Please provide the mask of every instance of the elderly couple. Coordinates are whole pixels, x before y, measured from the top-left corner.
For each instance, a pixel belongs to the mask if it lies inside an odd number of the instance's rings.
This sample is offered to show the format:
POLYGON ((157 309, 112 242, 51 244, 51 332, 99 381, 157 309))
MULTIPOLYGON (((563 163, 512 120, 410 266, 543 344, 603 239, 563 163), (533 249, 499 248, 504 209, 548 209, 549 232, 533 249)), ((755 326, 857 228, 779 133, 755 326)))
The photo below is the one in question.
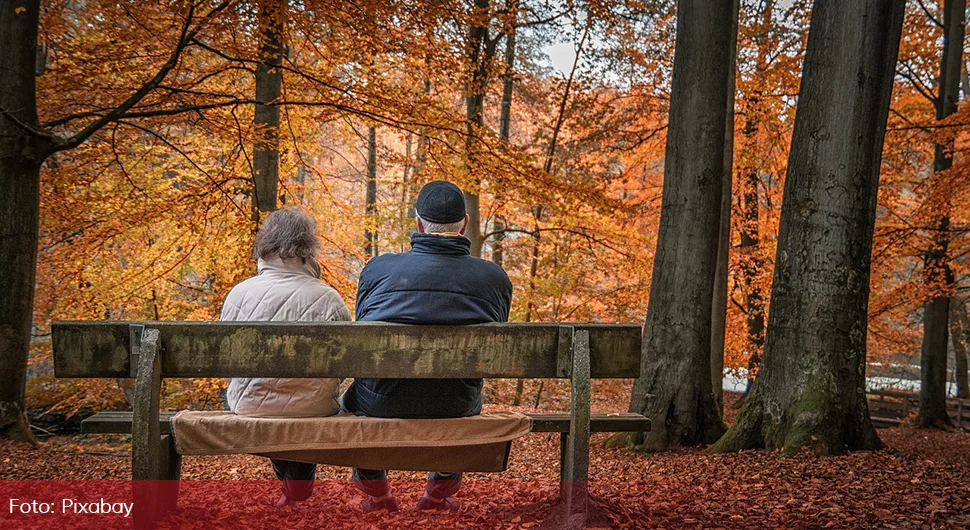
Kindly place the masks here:
MULTIPOLYGON (((360 273, 356 303, 356 320, 417 324, 467 324, 508 321, 513 287, 506 273, 496 264, 470 256, 470 241, 463 236, 468 221, 462 191, 452 183, 436 180, 423 187, 415 203, 417 231, 412 237, 410 252, 383 255, 371 260, 360 273)), ((267 417, 302 417, 335 415, 340 409, 362 416, 393 418, 445 418, 477 415, 482 411, 482 379, 433 380, 429 379, 356 379, 346 392, 338 398, 339 379, 231 379, 227 394, 228 407, 236 414, 267 417)), ((228 321, 350 321, 350 313, 336 291, 320 281, 321 271, 316 259, 320 246, 313 219, 299 209, 289 208, 271 213, 254 241, 259 273, 234 287, 225 300, 220 319, 228 321)), ((305 500, 311 495, 316 464, 272 459, 272 467, 284 485, 277 507, 305 500)), ((386 470, 353 469, 354 484, 368 496, 360 505, 365 512, 382 510, 397 511, 398 505, 388 486, 386 470)), ((450 498, 460 487, 461 473, 436 472, 430 474, 425 493, 417 504, 418 510, 456 510, 460 502, 450 498)))

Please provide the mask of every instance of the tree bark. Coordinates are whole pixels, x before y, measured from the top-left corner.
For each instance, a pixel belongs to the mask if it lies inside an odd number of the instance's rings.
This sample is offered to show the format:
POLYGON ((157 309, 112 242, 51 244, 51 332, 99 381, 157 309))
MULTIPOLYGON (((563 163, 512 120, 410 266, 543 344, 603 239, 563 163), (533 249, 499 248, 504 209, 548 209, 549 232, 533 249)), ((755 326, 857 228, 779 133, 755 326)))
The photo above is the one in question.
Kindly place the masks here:
POLYGON ((257 210, 264 212, 274 211, 277 207, 279 164, 279 139, 280 107, 272 103, 280 97, 282 85, 282 74, 281 65, 284 52, 283 39, 283 31, 285 16, 285 0, 259 0, 258 5, 258 20, 260 37, 259 61, 256 67, 255 83, 256 87, 256 101, 254 119, 256 139, 254 143, 253 164, 253 176, 257 210))
POLYGON ((376 230, 377 198, 377 167, 376 156, 377 148, 375 127, 368 127, 367 164, 365 207, 365 252, 368 256, 375 257, 379 254, 378 243, 378 234, 376 230))
MULTIPOLYGON (((499 136, 503 144, 508 144, 510 136, 511 110, 514 82, 514 73, 516 42, 516 31, 518 0, 507 0, 506 5, 510 12, 511 22, 506 30, 505 69, 503 76, 503 93, 501 101, 499 127, 499 136)), ((492 261, 501 267, 504 261, 504 244, 506 224, 504 216, 498 213, 494 225, 495 233, 492 254, 492 261)), ((522 380, 520 379, 517 386, 516 403, 521 399, 522 380)), ((497 192, 495 199, 501 203, 503 196, 497 192)))
MULTIPOLYGON (((949 263, 949 214, 950 204, 948 199, 941 199, 940 194, 945 192, 939 188, 945 172, 951 169, 953 142, 952 138, 934 146, 934 174, 930 186, 930 200, 939 201, 941 214, 936 220, 936 229, 924 259, 924 275, 930 296, 923 308, 923 338, 921 350, 921 373, 920 404, 915 424, 920 427, 950 428, 952 424, 946 410, 946 370, 950 295, 953 289, 953 275, 949 263)), ((959 84, 962 65, 966 0, 945 0, 944 5, 944 35, 940 74, 939 93, 936 99, 936 120, 942 120, 956 112, 959 95, 959 84)))
POLYGON ((722 182, 718 242, 712 307, 711 372, 712 388, 717 409, 723 417, 723 380, 728 290, 727 284, 731 241, 731 217, 733 182, 735 109, 737 38, 740 0, 734 0, 732 30, 729 55, 730 64, 728 78, 728 100, 726 113, 724 155, 723 159, 724 173, 722 182))
POLYGON ((970 397, 970 388, 968 388, 968 364, 966 334, 968 330, 963 329, 962 313, 965 313, 965 301, 954 297, 951 301, 950 328, 950 335, 953 347, 955 362, 955 375, 957 390, 957 398, 965 399, 970 397))
POLYGON ((478 172, 475 155, 477 132, 484 124, 483 112, 484 98, 488 74, 488 64, 495 49, 487 41, 487 32, 489 0, 475 0, 473 19, 469 27, 467 47, 470 72, 466 87, 466 148, 467 168, 472 181, 464 191, 467 212, 469 219, 465 235, 471 242, 471 255, 480 257, 483 243, 482 236, 479 192, 481 183, 477 176, 478 172))
POLYGON ((671 445, 695 445, 714 442, 725 430, 715 403, 711 382, 711 318, 724 172, 725 124, 727 119, 728 85, 731 60, 732 21, 738 20, 733 2, 710 2, 698 0, 679 0, 677 6, 677 27, 665 162, 661 217, 645 328, 641 374, 633 389, 629 411, 642 413, 652 420, 652 427, 644 441, 644 449, 658 450, 671 445))
POLYGON ((812 16, 784 192, 763 365, 741 414, 729 431, 711 449, 712 453, 761 448, 781 448, 790 454, 805 446, 821 454, 837 454, 847 450, 879 448, 881 444, 869 418, 865 391, 866 343, 871 252, 882 149, 906 0, 815 0, 812 16))
POLYGON ((18 2, 18 8, 7 6, 0 10, 0 92, 0 198, 0 257, 4 264, 4 271, 0 276, 0 372, 0 434, 17 439, 34 441, 24 415, 26 375, 33 317, 33 303, 39 222, 39 176, 41 166, 47 155, 41 140, 20 125, 38 129, 35 93, 36 46, 40 7, 38 0, 18 2))
MULTIPOLYGON (((962 361, 958 358, 956 362, 957 374, 957 393, 959 398, 970 398, 970 386, 968 370, 968 362, 970 362, 970 353, 965 349, 965 354, 962 361)), ((970 344, 970 321, 967 314, 966 301, 962 300, 957 306, 958 312, 958 316, 963 333, 962 338, 965 346, 970 344)))

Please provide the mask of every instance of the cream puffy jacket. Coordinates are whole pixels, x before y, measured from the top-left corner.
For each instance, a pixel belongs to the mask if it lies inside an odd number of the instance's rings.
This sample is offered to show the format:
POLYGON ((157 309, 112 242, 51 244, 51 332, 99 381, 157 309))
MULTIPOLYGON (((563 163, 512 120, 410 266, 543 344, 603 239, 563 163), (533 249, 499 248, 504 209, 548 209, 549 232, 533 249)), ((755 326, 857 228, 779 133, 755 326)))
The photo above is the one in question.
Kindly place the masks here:
MULTIPOLYGON (((258 262, 258 275, 241 282, 232 289, 224 302, 220 319, 224 321, 268 321, 301 322, 350 321, 351 315, 337 292, 318 279, 318 270, 299 259, 281 259, 275 256, 258 262)), ((237 414, 260 417, 297 417, 328 416, 338 413, 337 395, 340 379, 314 379, 232 378, 228 387, 227 400, 230 410, 237 414)))

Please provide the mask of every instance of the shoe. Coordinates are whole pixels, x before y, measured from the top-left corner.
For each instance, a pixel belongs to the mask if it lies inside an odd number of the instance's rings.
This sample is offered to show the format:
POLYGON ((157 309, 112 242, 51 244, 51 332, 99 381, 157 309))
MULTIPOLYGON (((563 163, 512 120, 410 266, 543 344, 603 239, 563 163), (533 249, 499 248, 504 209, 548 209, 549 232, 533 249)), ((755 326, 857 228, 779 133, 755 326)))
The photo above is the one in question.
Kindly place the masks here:
POLYGON ((361 509, 366 513, 384 510, 391 512, 395 512, 399 510, 399 507, 395 498, 392 496, 379 501, 374 500, 372 497, 368 497, 363 501, 361 503, 361 509))
POLYGON ((284 492, 281 496, 275 505, 275 510, 278 511, 283 509, 287 506, 293 506, 295 507, 300 505, 305 501, 297 501, 288 499, 284 492))
POLYGON ((456 511, 460 508, 461 502, 455 499, 446 498, 436 502, 426 495, 423 495, 419 501, 417 506, 417 510, 422 511, 427 510, 456 511))

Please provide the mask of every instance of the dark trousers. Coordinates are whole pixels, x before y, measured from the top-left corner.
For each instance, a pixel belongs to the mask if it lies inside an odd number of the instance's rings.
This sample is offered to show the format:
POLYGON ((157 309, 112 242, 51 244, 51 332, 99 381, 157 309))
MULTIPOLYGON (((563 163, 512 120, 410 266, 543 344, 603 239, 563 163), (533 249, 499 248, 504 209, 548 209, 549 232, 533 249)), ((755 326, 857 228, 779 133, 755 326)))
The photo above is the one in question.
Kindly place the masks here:
MULTIPOLYGON (((353 480, 355 485, 366 494, 375 497, 382 497, 388 494, 387 470, 372 470, 353 468, 353 480)), ((442 499, 454 495, 460 488, 462 473, 432 472, 429 477, 426 489, 426 494, 437 499, 442 499)))
POLYGON ((305 501, 312 493, 315 476, 316 464, 290 461, 278 459, 271 459, 272 466, 277 478, 283 481, 283 490, 287 499, 294 501, 305 501))

